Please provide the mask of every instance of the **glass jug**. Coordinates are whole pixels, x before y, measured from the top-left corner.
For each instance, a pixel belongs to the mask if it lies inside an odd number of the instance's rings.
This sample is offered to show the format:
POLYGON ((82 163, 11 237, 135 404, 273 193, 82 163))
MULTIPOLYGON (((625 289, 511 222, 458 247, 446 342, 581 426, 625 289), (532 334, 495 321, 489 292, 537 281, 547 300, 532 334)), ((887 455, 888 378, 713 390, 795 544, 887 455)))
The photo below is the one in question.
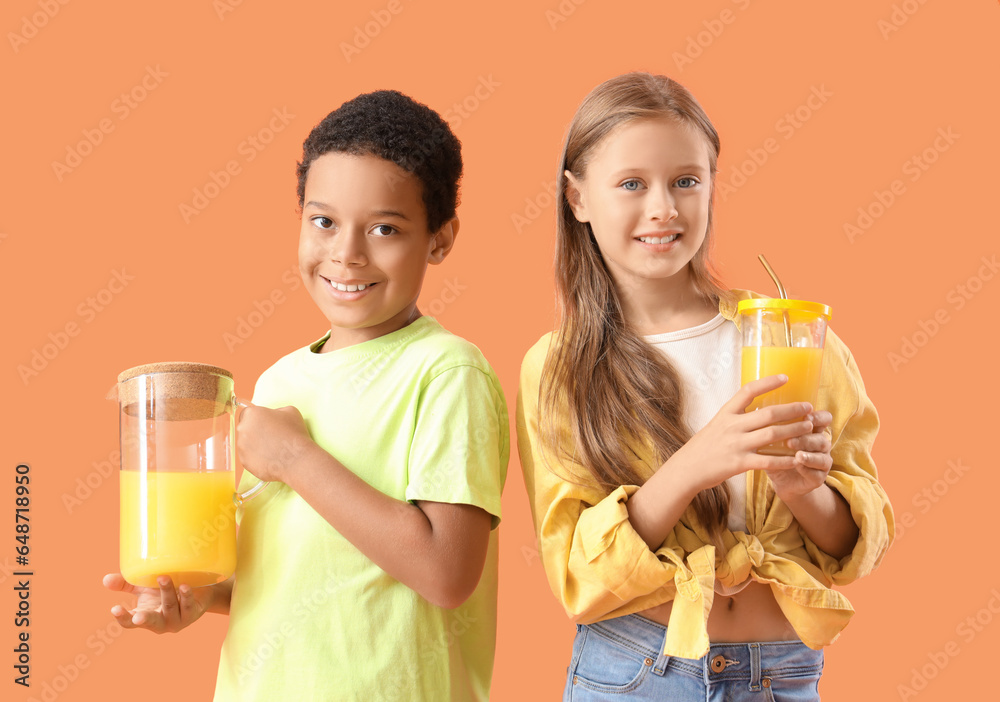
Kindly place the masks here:
POLYGON ((243 495, 235 494, 235 416, 237 407, 247 405, 234 396, 232 373, 218 367, 196 363, 161 363, 139 366, 122 372, 118 377, 117 394, 119 405, 121 453, 120 490, 120 569, 125 580, 136 586, 157 587, 157 576, 168 575, 175 585, 205 586, 224 581, 234 573, 236 562, 236 507, 264 487, 262 482, 243 495))

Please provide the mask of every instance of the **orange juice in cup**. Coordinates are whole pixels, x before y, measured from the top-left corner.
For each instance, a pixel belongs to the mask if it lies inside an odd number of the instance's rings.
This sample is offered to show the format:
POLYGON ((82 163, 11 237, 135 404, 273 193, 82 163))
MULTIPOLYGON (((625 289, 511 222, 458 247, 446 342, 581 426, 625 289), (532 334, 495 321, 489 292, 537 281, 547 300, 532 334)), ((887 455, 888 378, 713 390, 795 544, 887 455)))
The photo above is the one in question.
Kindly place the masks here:
MULTIPOLYGON (((741 371, 741 384, 772 375, 785 374, 789 379, 786 384, 757 398, 747 411, 753 411, 764 407, 795 402, 808 402, 815 407, 818 392, 826 330, 832 313, 829 306, 809 301, 765 298, 739 301, 738 308, 743 341, 741 371)), ((795 455, 782 441, 760 448, 758 453, 770 455, 795 455)))

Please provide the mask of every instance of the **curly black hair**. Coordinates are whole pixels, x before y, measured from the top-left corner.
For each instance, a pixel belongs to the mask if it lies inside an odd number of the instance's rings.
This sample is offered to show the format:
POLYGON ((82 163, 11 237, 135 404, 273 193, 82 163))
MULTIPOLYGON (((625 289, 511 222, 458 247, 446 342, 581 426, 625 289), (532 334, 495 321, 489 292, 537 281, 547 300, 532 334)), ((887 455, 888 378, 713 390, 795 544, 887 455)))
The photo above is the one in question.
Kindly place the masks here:
POLYGON ((306 178, 312 162, 324 153, 341 152, 356 155, 373 155, 394 163, 420 179, 429 232, 437 232, 443 224, 455 216, 459 200, 459 184, 463 168, 460 142, 437 112, 397 91, 382 90, 361 95, 345 103, 325 117, 311 132, 303 144, 303 156, 297 167, 299 208, 303 207, 306 178))

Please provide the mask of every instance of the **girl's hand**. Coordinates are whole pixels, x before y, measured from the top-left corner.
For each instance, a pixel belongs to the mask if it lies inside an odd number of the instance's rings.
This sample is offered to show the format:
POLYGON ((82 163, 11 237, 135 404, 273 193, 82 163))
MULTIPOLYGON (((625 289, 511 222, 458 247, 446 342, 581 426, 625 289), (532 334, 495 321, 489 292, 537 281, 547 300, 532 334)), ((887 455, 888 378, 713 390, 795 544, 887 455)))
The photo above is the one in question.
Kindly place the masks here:
MULTIPOLYGON (((670 460, 681 458, 688 475, 693 494, 714 486, 737 474, 751 470, 764 470, 771 474, 778 475, 803 465, 796 457, 759 455, 755 452, 768 444, 811 435, 815 426, 809 417, 813 407, 808 403, 791 403, 772 406, 746 413, 747 409, 757 397, 777 388, 787 382, 787 376, 775 375, 752 381, 741 387, 708 424, 693 436, 670 460)), ((822 449, 814 438, 811 443, 803 445, 802 455, 813 455, 808 451, 822 449)), ((815 464, 817 459, 809 458, 807 466, 815 464)))
POLYGON ((833 464, 830 453, 832 446, 828 429, 832 423, 832 413, 825 411, 818 411, 811 414, 806 418, 812 422, 813 428, 811 432, 787 441, 788 447, 796 450, 794 467, 790 470, 774 471, 768 470, 767 473, 779 498, 786 502, 809 493, 823 485, 833 464))
POLYGON ((199 618, 208 608, 214 595, 213 587, 192 588, 187 585, 181 585, 177 591, 169 577, 159 576, 160 588, 151 588, 134 586, 125 581, 120 573, 110 573, 103 578, 103 585, 110 590, 134 594, 138 596, 135 608, 130 611, 119 605, 112 607, 111 613, 122 627, 128 629, 146 629, 158 634, 170 632, 175 633, 188 626, 199 618))
POLYGON ((275 409, 257 406, 249 406, 243 410, 237 424, 237 451, 240 463, 260 480, 286 482, 287 472, 304 450, 314 443, 309 435, 300 412, 291 406, 275 409))

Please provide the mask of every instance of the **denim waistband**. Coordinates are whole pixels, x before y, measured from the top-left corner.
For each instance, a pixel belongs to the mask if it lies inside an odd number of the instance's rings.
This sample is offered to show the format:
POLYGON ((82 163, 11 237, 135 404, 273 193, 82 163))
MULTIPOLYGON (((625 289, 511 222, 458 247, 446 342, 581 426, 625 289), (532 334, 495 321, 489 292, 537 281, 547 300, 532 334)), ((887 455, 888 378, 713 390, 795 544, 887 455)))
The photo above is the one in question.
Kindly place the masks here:
POLYGON ((736 680, 748 680, 751 689, 755 689, 764 677, 791 677, 820 673, 823 668, 823 652, 810 649, 798 640, 711 644, 708 654, 700 659, 687 659, 662 655, 667 627, 638 615, 632 614, 587 625, 592 632, 653 661, 652 667, 654 674, 663 675, 668 668, 709 681, 736 680))

